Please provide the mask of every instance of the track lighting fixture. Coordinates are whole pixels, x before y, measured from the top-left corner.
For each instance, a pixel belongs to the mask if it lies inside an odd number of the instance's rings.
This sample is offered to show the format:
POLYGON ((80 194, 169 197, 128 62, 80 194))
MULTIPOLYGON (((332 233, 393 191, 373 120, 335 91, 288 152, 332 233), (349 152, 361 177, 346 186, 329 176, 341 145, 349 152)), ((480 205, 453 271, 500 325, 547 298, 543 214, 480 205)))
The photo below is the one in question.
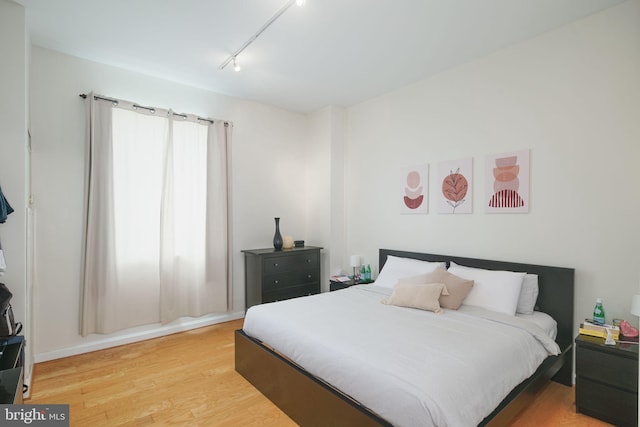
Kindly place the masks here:
POLYGON ((233 62, 235 72, 240 70, 240 68, 236 62, 236 57, 241 53, 252 43, 274 22, 295 3, 298 6, 303 6, 306 2, 306 0, 288 0, 286 4, 271 17, 264 25, 243 44, 240 48, 233 53, 220 65, 219 69, 222 70, 231 62, 233 62))

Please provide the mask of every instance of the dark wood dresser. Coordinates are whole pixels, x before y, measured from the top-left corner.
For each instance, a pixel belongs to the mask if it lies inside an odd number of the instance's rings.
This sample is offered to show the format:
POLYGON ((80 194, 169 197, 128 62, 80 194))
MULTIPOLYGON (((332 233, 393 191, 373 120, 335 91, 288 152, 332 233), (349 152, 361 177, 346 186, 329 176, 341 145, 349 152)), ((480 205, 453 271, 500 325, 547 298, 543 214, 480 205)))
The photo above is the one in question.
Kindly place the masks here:
POLYGON ((272 248, 245 250, 241 251, 245 254, 245 300, 247 309, 253 305, 320 293, 320 253, 321 247, 306 246, 278 251, 272 248))
POLYGON ((614 346, 604 346, 604 339, 590 336, 578 335, 575 341, 576 345, 576 411, 618 426, 638 426, 638 344, 631 344, 619 343, 614 346))

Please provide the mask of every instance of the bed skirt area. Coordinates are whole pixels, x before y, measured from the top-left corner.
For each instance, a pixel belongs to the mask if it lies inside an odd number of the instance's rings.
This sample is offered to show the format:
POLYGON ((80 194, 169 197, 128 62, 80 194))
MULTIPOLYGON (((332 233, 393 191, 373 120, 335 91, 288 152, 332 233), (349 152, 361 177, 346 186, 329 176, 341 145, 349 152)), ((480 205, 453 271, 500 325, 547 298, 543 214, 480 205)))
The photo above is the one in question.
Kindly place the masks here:
MULTIPOLYGON (((392 425, 338 390, 305 371, 294 363, 270 349, 259 341, 248 336, 241 330, 236 330, 235 335, 235 369, 239 373, 290 417, 293 421, 302 426, 390 426, 392 425)), ((549 356, 533 375, 518 385, 480 425, 485 426, 504 426, 531 402, 550 378, 571 387, 569 368, 569 383, 566 382, 566 367, 571 367, 572 347, 568 347, 558 356, 549 356)))
POLYGON ((247 335, 241 330, 236 330, 235 335, 235 369, 239 373, 290 417, 293 421, 302 426, 368 426, 391 426, 391 424, 382 419, 352 399, 307 372, 293 363, 247 335))

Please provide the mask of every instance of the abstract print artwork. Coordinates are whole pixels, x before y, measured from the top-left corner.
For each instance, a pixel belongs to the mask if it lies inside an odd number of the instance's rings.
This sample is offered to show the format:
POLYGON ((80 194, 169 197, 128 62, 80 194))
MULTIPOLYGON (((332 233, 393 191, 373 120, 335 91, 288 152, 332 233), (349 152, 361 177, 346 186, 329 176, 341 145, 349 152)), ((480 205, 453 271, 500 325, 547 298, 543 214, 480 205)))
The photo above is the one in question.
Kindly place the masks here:
POLYGON ((438 171, 439 183, 441 191, 439 197, 438 212, 454 214, 459 213, 472 213, 472 157, 453 161, 447 161, 439 163, 438 171))
POLYGON ((527 213, 529 210, 529 190, 530 166, 529 149, 515 152, 499 154, 487 157, 486 164, 486 195, 485 204, 486 212, 519 213, 527 213))
POLYGON ((401 201, 401 213, 418 214, 423 214, 428 212, 428 164, 403 168, 401 175, 402 194, 401 201))

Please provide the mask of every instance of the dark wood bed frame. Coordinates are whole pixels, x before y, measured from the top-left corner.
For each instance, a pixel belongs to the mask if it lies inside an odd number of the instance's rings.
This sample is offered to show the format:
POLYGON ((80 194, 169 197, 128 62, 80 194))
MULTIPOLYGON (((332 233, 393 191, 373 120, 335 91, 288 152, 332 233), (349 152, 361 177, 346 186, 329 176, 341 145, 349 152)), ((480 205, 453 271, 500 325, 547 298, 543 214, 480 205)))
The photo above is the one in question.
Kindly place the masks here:
MULTIPOLYGON (((260 342, 248 336, 238 329, 235 333, 235 369, 298 424, 304 426, 392 426, 387 421, 330 385, 317 378, 260 342)), ((523 271, 539 276, 539 294, 536 309, 550 315, 556 320, 558 329, 556 341, 562 350, 561 355, 548 357, 533 375, 514 388, 511 392, 490 415, 486 417, 480 425, 505 425, 531 402, 540 389, 551 379, 568 386, 572 386, 573 358, 572 353, 573 339, 574 269, 459 257, 383 249, 379 250, 379 270, 383 267, 388 255, 430 261, 454 262, 465 266, 496 270, 523 271)))

